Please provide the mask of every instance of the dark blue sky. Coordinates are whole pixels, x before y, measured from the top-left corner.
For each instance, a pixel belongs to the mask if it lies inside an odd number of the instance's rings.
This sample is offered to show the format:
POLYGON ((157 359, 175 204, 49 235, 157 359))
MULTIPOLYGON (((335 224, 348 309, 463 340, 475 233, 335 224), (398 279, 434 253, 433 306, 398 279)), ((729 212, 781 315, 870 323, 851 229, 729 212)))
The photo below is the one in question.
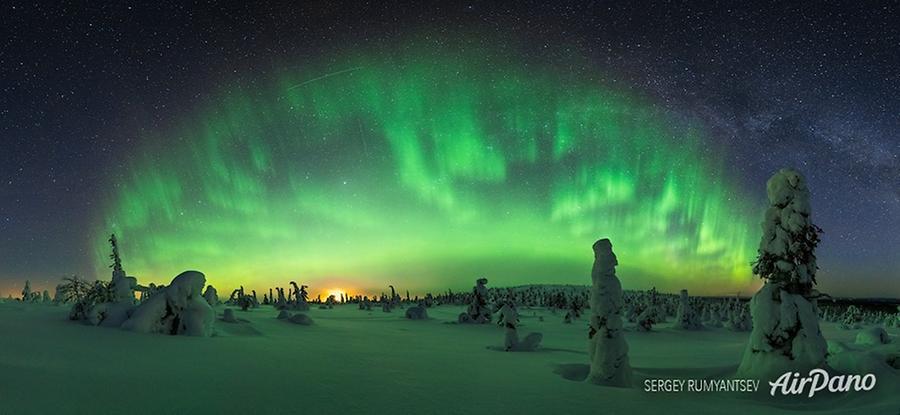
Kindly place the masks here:
POLYGON ((164 128, 178 115, 192 110, 223 83, 252 90, 255 83, 284 69, 284 64, 342 48, 372 48, 411 33, 475 31, 517 37, 534 48, 527 59, 546 60, 578 53, 593 67, 614 75, 621 86, 641 94, 677 116, 699 120, 709 130, 714 151, 724 151, 729 169, 762 198, 765 180, 776 169, 791 165, 806 173, 813 195, 814 219, 825 231, 819 256, 823 279, 841 282, 834 286, 861 287, 859 292, 884 291, 886 295, 900 295, 896 282, 900 274, 900 38, 898 3, 821 2, 802 4, 743 2, 733 8, 704 9, 706 2, 590 4, 522 1, 503 6, 487 2, 447 2, 384 6, 359 2, 207 3, 153 1, 98 4, 9 1, 0 6, 0 260, 0 292, 8 291, 23 278, 49 282, 69 273, 89 274, 93 268, 87 227, 96 217, 103 189, 128 172, 125 156, 145 133, 164 128))

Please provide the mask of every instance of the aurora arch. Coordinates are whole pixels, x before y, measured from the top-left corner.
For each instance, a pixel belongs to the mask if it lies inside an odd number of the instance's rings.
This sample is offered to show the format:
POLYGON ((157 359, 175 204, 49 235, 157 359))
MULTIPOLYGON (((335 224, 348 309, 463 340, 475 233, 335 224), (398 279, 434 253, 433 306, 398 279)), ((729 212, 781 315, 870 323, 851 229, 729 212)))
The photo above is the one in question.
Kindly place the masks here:
POLYGON ((453 58, 411 48, 400 54, 377 56, 351 55, 283 74, 258 91, 224 90, 201 109, 178 120, 173 127, 144 138, 127 165, 128 173, 113 187, 94 233, 98 269, 105 269, 108 233, 118 234, 127 271, 145 281, 164 283, 184 269, 199 269, 223 292, 239 285, 260 290, 294 279, 312 285, 314 293, 338 288, 351 292, 378 292, 389 283, 416 293, 469 287, 476 276, 485 275, 497 286, 536 283, 583 284, 590 266, 590 245, 599 237, 611 237, 621 264, 619 272, 626 288, 691 289, 698 292, 725 293, 751 285, 749 266, 758 233, 756 199, 738 191, 719 158, 706 150, 701 128, 668 119, 643 100, 579 76, 548 68, 527 69, 505 54, 479 52, 453 58))

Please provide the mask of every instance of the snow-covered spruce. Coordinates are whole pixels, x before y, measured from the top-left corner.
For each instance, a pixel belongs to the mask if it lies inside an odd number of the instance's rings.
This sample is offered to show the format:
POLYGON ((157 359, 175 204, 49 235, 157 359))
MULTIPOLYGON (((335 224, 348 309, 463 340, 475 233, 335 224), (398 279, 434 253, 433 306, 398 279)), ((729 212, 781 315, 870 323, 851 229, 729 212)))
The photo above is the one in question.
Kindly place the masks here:
POLYGON ((180 334, 194 336, 212 336, 214 326, 215 314, 206 299, 201 295, 206 281, 202 273, 195 271, 185 271, 174 278, 170 284, 161 291, 136 308, 130 318, 121 325, 123 329, 145 333, 180 334))
POLYGON ((480 278, 476 281, 476 285, 473 289, 473 294, 467 310, 459 315, 458 320, 459 323, 465 323, 483 324, 491 322, 491 312, 488 303, 488 290, 486 285, 489 281, 485 278, 480 278))
POLYGON ((635 319, 635 329, 639 331, 651 331, 653 325, 660 323, 665 322, 665 312, 659 303, 657 289, 654 287, 644 295, 640 295, 643 300, 643 304, 641 310, 637 315, 635 319))
POLYGON ((731 311, 728 328, 733 331, 750 331, 752 328, 752 323, 746 304, 737 303, 731 311))
POLYGON ((850 305, 841 319, 840 327, 847 330, 856 329, 860 329, 863 324, 863 318, 861 310, 855 305, 850 305))
POLYGON ((766 212, 762 227, 763 232, 753 272, 765 280, 764 286, 753 296, 750 307, 753 323, 751 335, 738 370, 738 376, 759 379, 772 379, 787 371, 806 372, 812 369, 826 366, 827 344, 820 331, 816 301, 818 294, 813 288, 817 268, 814 252, 819 240, 820 230, 810 220, 809 193, 803 176, 794 170, 782 169, 767 181, 767 192, 770 206, 766 212))
POLYGON ((676 318, 676 327, 686 330, 698 330, 703 328, 698 315, 690 302, 687 289, 683 289, 680 293, 680 300, 677 311, 676 318))
POLYGON ((400 305, 401 301, 401 300, 400 296, 396 293, 395 287, 392 285, 388 285, 391 290, 391 298, 389 304, 389 308, 392 309, 396 308, 400 305))
POLYGON ((55 304, 60 304, 65 302, 64 298, 63 297, 63 293, 61 292, 62 284, 58 284, 55 289, 54 295, 52 301, 55 304))
POLYGON ((209 305, 213 307, 217 306, 220 302, 218 296, 217 291, 212 285, 208 285, 203 295, 204 299, 208 302, 209 305))
POLYGON ((298 284, 294 281, 290 281, 290 283, 294 289, 293 294, 293 301, 288 301, 288 305, 287 307, 293 310, 303 311, 307 311, 309 310, 307 286, 303 285, 298 286, 298 284))
POLYGON ((32 297, 32 293, 30 284, 30 280, 26 280, 25 283, 24 287, 21 293, 22 295, 22 300, 23 302, 27 302, 31 301, 32 297))
POLYGON ((709 314, 705 322, 708 326, 713 327, 722 327, 722 316, 719 311, 718 305, 714 304, 711 304, 706 307, 709 311, 709 314))
POLYGON ((532 332, 520 341, 517 331, 518 325, 518 313, 513 301, 506 301, 501 307, 498 312, 500 315, 498 323, 505 328, 504 351, 533 351, 538 348, 543 336, 541 333, 532 332))
POLYGON ((111 288, 113 295, 113 303, 122 303, 133 304, 135 299, 135 289, 137 286, 137 282, 136 278, 127 276, 122 266, 118 248, 118 243, 115 234, 112 234, 109 240, 112 250, 110 257, 113 261, 112 267, 113 269, 112 273, 111 288))
POLYGON ((595 258, 592 270, 592 285, 590 301, 590 318, 589 341, 590 370, 587 380, 593 383, 610 386, 631 387, 632 375, 628 357, 628 347, 623 336, 622 312, 624 304, 623 294, 620 282, 615 273, 615 268, 618 264, 609 239, 601 239, 594 243, 593 248, 595 258))
POLYGON ((83 319, 89 324, 107 327, 118 327, 129 318, 135 307, 135 291, 138 285, 135 277, 126 276, 119 253, 117 237, 113 233, 108 240, 111 246, 111 253, 109 257, 112 261, 112 274, 111 281, 107 284, 97 281, 93 288, 92 301, 76 305, 84 310, 83 319))

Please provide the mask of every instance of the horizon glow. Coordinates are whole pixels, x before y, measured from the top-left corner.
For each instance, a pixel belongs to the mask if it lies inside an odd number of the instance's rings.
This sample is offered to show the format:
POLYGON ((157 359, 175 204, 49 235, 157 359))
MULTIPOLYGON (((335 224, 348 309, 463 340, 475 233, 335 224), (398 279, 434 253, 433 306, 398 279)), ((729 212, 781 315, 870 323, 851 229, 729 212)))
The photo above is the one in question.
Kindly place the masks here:
POLYGON ((396 56, 352 56, 281 74, 275 82, 252 91, 233 89, 214 96, 202 110, 188 114, 174 127, 145 138, 125 165, 127 170, 105 202, 93 235, 98 275, 107 275, 108 234, 117 233, 125 270, 143 283, 167 283, 181 271, 196 268, 226 297, 240 284, 261 294, 292 280, 309 285, 313 297, 333 291, 370 294, 388 291, 388 284, 418 294, 470 288, 478 276, 488 277, 490 287, 530 284, 590 284, 591 244, 603 236, 611 239, 620 263, 618 273, 626 289, 688 289, 697 293, 734 293, 756 283, 749 266, 759 237, 760 198, 740 192, 716 153, 708 151, 701 129, 668 119, 649 104, 588 79, 551 70, 529 69, 498 53, 476 53, 455 59, 412 49, 396 56))

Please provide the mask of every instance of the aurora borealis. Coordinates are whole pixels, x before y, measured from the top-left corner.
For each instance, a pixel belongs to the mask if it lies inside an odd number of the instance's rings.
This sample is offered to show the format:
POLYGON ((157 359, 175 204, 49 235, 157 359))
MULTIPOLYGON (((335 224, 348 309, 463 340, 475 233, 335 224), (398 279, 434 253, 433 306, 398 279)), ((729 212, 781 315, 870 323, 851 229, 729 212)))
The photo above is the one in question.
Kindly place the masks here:
POLYGON ((412 45, 388 54, 346 53, 262 80, 255 91, 226 89, 215 93, 202 107, 179 116, 172 128, 151 132, 124 162, 126 180, 111 186, 93 233, 98 271, 105 274, 108 233, 118 234, 126 270, 144 282, 165 282, 183 269, 199 269, 224 293, 239 285, 261 290, 295 280, 311 285, 314 293, 339 288, 354 292, 376 292, 389 284, 416 292, 468 288, 479 275, 499 286, 538 283, 583 284, 590 264, 592 242, 600 237, 611 237, 621 264, 619 272, 627 288, 689 289, 710 293, 731 293, 753 282, 748 269, 758 235, 759 197, 739 191, 715 151, 708 151, 702 127, 670 119, 641 98, 558 68, 527 66, 498 50, 482 49, 452 56, 412 45))
POLYGON ((897 27, 894 7, 849 3, 820 5, 700 4, 666 7, 638 2, 468 2, 406 3, 276 2, 210 3, 128 2, 91 6, 14 0, 3 6, 4 32, 0 58, 0 296, 18 295, 27 279, 33 288, 52 291, 64 276, 109 279, 105 242, 111 232, 119 234, 126 271, 144 283, 163 283, 187 268, 202 270, 223 294, 238 284, 258 289, 295 280, 309 284, 314 294, 338 289, 379 293, 388 284, 413 292, 471 289, 473 278, 486 276, 494 286, 534 283, 586 283, 594 239, 609 236, 622 263, 618 273, 626 289, 690 290, 692 294, 750 294, 761 281, 749 274, 765 203, 765 181, 779 168, 797 168, 809 181, 814 223, 825 231, 818 251, 820 291, 833 296, 898 297, 900 270, 900 139, 897 27))

